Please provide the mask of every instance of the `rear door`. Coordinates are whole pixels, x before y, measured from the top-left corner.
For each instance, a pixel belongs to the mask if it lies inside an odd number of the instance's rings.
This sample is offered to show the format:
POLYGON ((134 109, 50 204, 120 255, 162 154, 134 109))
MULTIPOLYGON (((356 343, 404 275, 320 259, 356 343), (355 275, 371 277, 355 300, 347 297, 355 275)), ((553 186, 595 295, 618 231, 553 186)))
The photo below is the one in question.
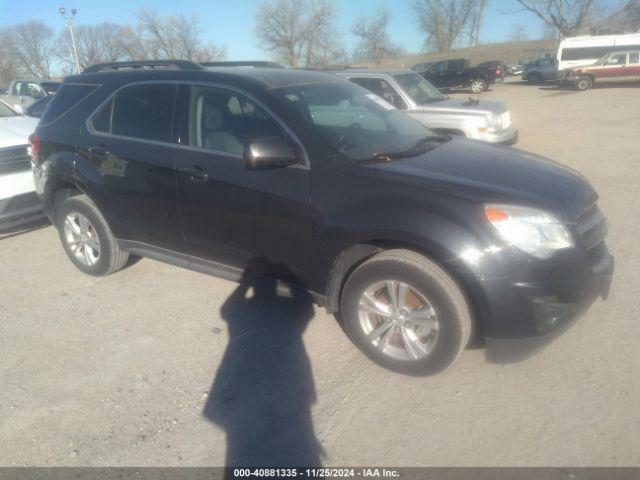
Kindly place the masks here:
POLYGON ((179 197, 187 249, 196 264, 201 260, 219 263, 241 269, 255 264, 255 259, 267 259, 275 264, 285 265, 294 272, 307 262, 311 220, 309 201, 310 171, 306 162, 291 166, 257 170, 248 169, 243 159, 243 153, 251 141, 276 136, 284 138, 293 148, 301 148, 281 122, 254 99, 235 90, 218 87, 191 85, 182 88, 180 104, 186 107, 180 114, 181 144, 177 158, 179 197))
POLYGON ((173 129, 175 101, 178 87, 174 84, 146 83, 128 86, 120 90, 90 118, 90 143, 83 152, 97 173, 85 172, 81 175, 89 181, 95 178, 96 184, 91 188, 100 209, 106 216, 118 238, 172 250, 182 251, 183 241, 178 210, 176 176, 174 165, 177 144, 173 129))

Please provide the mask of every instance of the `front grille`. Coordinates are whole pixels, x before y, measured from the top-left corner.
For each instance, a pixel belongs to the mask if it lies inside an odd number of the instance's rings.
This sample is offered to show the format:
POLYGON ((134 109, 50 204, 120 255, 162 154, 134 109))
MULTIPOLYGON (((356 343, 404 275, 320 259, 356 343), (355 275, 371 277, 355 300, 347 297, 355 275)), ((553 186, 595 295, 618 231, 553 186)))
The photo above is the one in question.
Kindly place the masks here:
POLYGON ((30 170, 31 168, 30 158, 27 149, 27 145, 15 147, 9 147, 0 149, 0 175, 13 173, 30 170))

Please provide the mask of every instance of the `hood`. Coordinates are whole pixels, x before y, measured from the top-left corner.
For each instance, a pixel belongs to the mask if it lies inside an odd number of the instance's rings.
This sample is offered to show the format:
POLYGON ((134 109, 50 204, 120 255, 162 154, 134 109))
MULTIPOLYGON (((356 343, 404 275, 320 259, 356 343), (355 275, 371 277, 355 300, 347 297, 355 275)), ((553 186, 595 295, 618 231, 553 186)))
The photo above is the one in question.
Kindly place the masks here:
POLYGON ((34 132, 40 119, 24 116, 15 116, 13 117, 0 117, 0 148, 27 144, 29 135, 34 132))
POLYGON ((569 220, 573 220, 597 199, 597 194, 582 175, 571 169, 546 158, 509 147, 498 146, 453 136, 451 140, 420 156, 403 159, 384 164, 376 164, 378 177, 446 191, 450 194, 483 202, 498 202, 522 204, 560 212, 569 220))
POLYGON ((437 101, 423 105, 418 105, 415 112, 426 111, 432 112, 435 111, 440 111, 444 113, 462 113, 467 114, 471 113, 485 114, 490 112, 495 113, 501 113, 507 110, 504 103, 496 101, 490 101, 481 99, 477 102, 468 99, 474 97, 466 97, 462 99, 458 98, 449 98, 445 100, 437 101))

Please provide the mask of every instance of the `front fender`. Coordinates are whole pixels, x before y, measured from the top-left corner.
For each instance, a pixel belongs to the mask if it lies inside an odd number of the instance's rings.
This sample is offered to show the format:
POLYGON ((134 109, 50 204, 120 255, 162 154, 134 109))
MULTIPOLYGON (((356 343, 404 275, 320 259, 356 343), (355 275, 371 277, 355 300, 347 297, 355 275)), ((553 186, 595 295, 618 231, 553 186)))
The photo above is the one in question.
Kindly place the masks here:
POLYGON ((318 239, 326 248, 327 259, 316 255, 317 261, 316 268, 322 268, 322 264, 331 266, 326 273, 326 286, 327 308, 330 312, 338 309, 340 291, 346 277, 355 266, 367 258, 384 249, 395 248, 406 248, 422 254, 438 262, 458 280, 474 299, 475 304, 484 304, 484 300, 479 283, 483 277, 504 273, 510 252, 504 252, 496 256, 497 249, 490 234, 471 226, 478 211, 477 205, 461 200, 449 199, 450 204, 457 204, 451 209, 462 213, 458 215, 436 212, 428 208, 423 208, 416 203, 414 207, 390 208, 354 205, 326 223, 318 239))

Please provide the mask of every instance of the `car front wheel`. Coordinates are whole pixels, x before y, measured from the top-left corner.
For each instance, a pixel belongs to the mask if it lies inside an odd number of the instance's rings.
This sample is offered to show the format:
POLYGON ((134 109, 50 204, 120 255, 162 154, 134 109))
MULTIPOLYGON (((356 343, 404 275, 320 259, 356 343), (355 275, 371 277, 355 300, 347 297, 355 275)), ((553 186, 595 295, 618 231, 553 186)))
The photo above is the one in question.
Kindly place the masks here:
POLYGON ((390 250, 376 255, 359 266, 346 281, 341 299, 341 312, 345 330, 357 347, 371 359, 385 368, 412 375, 427 375, 437 373, 452 364, 466 346, 470 338, 472 321, 466 299, 458 285, 439 265, 423 256, 407 250, 390 250))
POLYGON ((67 198, 59 207, 56 215, 58 226, 59 235, 66 253, 77 268, 85 273, 96 276, 106 275, 121 269, 128 262, 129 254, 120 250, 115 239, 108 226, 106 221, 94 203, 85 195, 78 195, 67 198))
POLYGON ((591 88, 593 82, 592 82, 591 78, 587 77, 579 77, 575 82, 575 88, 580 91, 584 91, 589 89, 590 88, 591 88))

